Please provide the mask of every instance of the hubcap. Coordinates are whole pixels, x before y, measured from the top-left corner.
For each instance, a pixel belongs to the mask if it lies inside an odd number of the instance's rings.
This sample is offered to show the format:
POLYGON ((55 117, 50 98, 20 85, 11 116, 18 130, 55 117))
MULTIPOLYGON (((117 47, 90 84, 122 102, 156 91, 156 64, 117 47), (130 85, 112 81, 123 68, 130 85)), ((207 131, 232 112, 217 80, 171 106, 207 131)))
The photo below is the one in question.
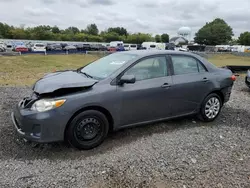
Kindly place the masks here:
POLYGON ((100 124, 98 120, 94 118, 86 118, 84 119, 78 123, 76 127, 75 132, 77 139, 81 140, 82 141, 90 140, 94 139, 97 135, 100 129, 100 124))
POLYGON ((220 102, 218 98, 214 97, 213 97, 209 99, 206 104, 205 109, 205 114, 209 119, 213 119, 214 118, 218 115, 220 108, 220 102))

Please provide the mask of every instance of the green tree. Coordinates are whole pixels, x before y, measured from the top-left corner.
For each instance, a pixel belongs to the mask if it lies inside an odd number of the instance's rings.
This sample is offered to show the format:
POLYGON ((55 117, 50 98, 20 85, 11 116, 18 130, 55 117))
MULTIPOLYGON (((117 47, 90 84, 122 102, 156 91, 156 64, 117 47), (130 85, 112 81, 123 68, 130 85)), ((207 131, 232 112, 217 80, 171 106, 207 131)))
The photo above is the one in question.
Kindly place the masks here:
POLYGON ((161 42, 161 36, 160 35, 156 35, 155 38, 156 43, 157 42, 161 42))
POLYGON ((68 27, 65 31, 65 33, 74 34, 76 34, 80 32, 80 30, 76 27, 70 26, 72 27, 68 27))
POLYGON ((10 31, 15 28, 12 26, 7 25, 9 24, 3 23, 0 22, 0 36, 2 36, 2 38, 10 38, 11 40, 11 35, 10 31))
POLYGON ((169 35, 165 33, 166 34, 162 34, 161 37, 162 42, 167 43, 169 42, 169 35))
POLYGON ((136 34, 132 34, 128 35, 128 36, 125 41, 125 42, 130 43, 140 44, 144 42, 150 41, 154 41, 154 39, 150 34, 138 33, 134 33, 136 34))
POLYGON ((51 30, 53 34, 54 33, 56 34, 60 33, 60 29, 56 26, 53 26, 51 30))
POLYGON ((250 32, 243 32, 245 33, 241 33, 238 40, 241 45, 250 45, 250 32))
POLYGON ((115 28, 110 27, 112 28, 108 28, 107 32, 112 33, 113 32, 118 34, 119 35, 123 36, 127 36, 128 34, 127 30, 125 28, 121 27, 113 27, 115 28))
POLYGON ((232 29, 223 19, 217 18, 211 22, 207 23, 195 34, 195 38, 194 39, 196 43, 202 44, 211 45, 228 44, 232 39, 233 33, 232 29))
POLYGON ((97 25, 95 24, 91 24, 89 25, 88 25, 86 29, 86 33, 93 35, 98 35, 99 31, 97 25))
POLYGON ((104 42, 119 41, 121 40, 121 38, 117 33, 113 32, 102 32, 101 35, 102 39, 103 37, 104 42))
POLYGON ((27 35, 26 31, 22 28, 14 28, 10 30, 10 34, 12 39, 27 39, 27 35))

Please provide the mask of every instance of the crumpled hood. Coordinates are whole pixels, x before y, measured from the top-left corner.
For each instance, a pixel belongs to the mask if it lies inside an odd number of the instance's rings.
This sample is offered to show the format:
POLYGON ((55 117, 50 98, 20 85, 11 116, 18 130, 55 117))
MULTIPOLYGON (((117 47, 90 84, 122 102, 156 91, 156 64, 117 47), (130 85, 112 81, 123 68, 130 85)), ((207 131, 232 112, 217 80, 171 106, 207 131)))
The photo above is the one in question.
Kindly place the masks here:
POLYGON ((99 81, 89 78, 88 78, 84 75, 75 71, 58 71, 60 72, 50 73, 46 75, 35 83, 32 89, 37 93, 40 94, 50 93, 55 91, 59 89, 71 88, 84 87, 90 87, 99 81))

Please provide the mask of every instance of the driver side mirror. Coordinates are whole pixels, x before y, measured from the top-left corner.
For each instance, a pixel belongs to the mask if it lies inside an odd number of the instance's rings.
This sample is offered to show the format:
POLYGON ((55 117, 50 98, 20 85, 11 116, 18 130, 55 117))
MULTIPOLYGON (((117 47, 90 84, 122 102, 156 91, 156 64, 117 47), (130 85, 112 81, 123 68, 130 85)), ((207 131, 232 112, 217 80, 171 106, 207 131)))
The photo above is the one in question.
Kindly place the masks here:
POLYGON ((121 85, 123 84, 126 83, 130 84, 135 83, 136 80, 134 75, 124 75, 120 78, 119 83, 121 85))

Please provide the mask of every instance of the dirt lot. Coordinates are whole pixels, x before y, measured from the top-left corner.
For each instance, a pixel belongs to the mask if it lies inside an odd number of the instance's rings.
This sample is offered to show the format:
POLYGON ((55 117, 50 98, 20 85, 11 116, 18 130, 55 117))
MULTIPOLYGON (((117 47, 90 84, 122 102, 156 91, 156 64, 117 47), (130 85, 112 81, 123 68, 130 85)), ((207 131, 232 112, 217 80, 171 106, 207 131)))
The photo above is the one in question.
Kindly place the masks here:
POLYGON ((206 124, 190 118, 170 121, 158 124, 124 130, 111 134, 101 146, 91 151, 78 151, 62 143, 39 145, 25 142, 15 134, 10 118, 11 108, 24 96, 30 92, 29 88, 19 87, 0 87, 0 187, 16 187, 20 188, 25 187, 161 187, 194 188, 199 187, 238 188, 250 188, 250 92, 246 87, 242 78, 238 79, 234 86, 231 101, 225 105, 219 118, 214 122, 206 124))

